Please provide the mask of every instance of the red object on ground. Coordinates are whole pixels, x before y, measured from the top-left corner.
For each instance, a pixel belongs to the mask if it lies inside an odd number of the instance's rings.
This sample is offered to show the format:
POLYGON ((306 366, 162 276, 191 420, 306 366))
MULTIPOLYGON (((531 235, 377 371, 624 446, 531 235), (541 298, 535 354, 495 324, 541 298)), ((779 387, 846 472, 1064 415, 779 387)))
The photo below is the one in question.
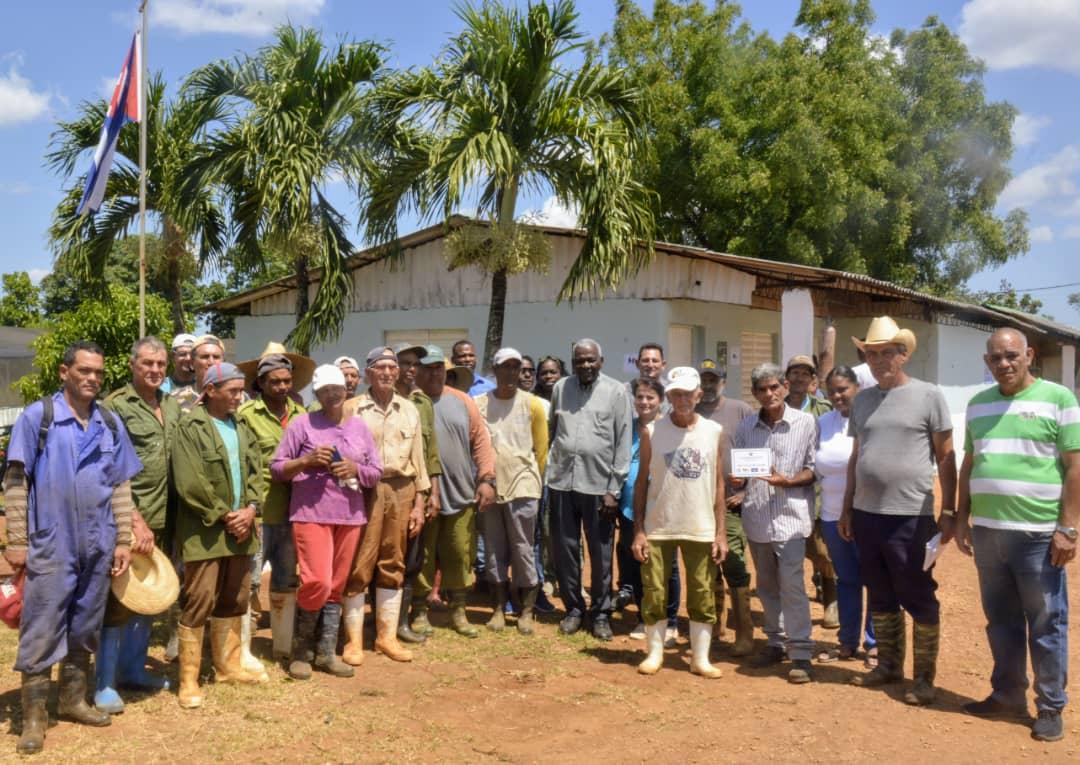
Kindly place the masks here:
POLYGON ((17 630, 20 625, 20 621, 23 604, 23 595, 25 576, 24 570, 6 579, 0 584, 0 620, 9 627, 17 630))

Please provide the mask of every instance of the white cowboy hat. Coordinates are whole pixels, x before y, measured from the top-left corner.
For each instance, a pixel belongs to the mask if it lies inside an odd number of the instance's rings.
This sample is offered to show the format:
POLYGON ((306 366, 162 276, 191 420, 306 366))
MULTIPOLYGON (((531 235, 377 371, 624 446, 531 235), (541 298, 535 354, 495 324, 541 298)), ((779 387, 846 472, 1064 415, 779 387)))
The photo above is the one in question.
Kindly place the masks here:
POLYGON ((112 579, 111 590, 119 602, 133 612, 145 615, 154 615, 164 612, 177 600, 180 588, 178 577, 170 560, 160 548, 155 547, 150 555, 133 552, 128 570, 122 575, 112 579))
POLYGON ((877 346, 894 343, 904 345, 908 356, 914 355, 917 345, 917 341, 913 332, 909 329, 901 329, 891 317, 881 316, 872 320, 864 341, 852 336, 852 341, 860 350, 864 350, 868 346, 877 346))

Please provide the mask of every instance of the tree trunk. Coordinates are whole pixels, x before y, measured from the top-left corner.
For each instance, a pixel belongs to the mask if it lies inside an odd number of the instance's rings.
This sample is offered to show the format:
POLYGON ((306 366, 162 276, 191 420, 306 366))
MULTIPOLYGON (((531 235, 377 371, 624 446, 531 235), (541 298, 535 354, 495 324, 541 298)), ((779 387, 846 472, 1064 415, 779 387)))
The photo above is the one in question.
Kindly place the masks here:
POLYGON ((485 339, 485 349, 482 367, 479 371, 485 375, 492 367, 492 360, 496 351, 502 347, 507 286, 507 271, 503 269, 492 274, 491 298, 490 302, 488 322, 485 339))
POLYGON ((171 312, 174 334, 179 334, 187 332, 186 319, 182 295, 182 282, 183 276, 182 259, 186 257, 185 240, 182 230, 173 222, 167 218, 163 222, 164 241, 166 290, 171 306, 171 312))
MULTIPOLYGON (((310 282, 308 270, 308 259, 306 255, 296 257, 295 266, 295 271, 297 291, 296 308, 296 321, 298 325, 309 310, 309 286, 310 282)), ((300 354, 306 356, 310 355, 310 348, 297 346, 296 351, 300 354)))

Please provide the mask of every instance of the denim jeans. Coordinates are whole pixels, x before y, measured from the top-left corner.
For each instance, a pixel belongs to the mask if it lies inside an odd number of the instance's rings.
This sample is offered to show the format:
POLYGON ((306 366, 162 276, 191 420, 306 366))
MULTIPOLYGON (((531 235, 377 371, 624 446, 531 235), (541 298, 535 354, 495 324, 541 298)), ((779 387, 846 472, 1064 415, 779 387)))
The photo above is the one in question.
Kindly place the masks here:
POLYGON ((1050 564, 1049 548, 1052 533, 1006 530, 975 526, 973 530, 974 556, 978 574, 983 610, 988 622, 986 630, 994 662, 991 682, 994 697, 1002 703, 1017 705, 1025 703, 1028 684, 1026 661, 1029 649, 1035 678, 1036 705, 1039 710, 1061 711, 1066 704, 1068 657, 1068 602, 1065 569, 1050 564))
MULTIPOLYGON (((863 615, 863 585, 859 570, 858 552, 854 541, 847 541, 839 536, 837 521, 821 521, 821 531, 837 576, 838 606, 840 626, 838 640, 841 646, 854 649, 858 647, 860 627, 864 622, 863 615)), ((865 624, 863 646, 868 650, 876 646, 870 613, 868 608, 865 615, 865 624)))
MULTIPOLYGON (((262 536, 261 555, 254 556, 254 565, 258 567, 257 573, 253 571, 254 581, 261 577, 262 566, 264 561, 271 565, 270 586, 271 592, 293 592, 299 587, 297 572, 297 556, 290 522, 279 524, 263 524, 261 528, 262 536)), ((252 589, 257 593, 257 586, 252 589)))

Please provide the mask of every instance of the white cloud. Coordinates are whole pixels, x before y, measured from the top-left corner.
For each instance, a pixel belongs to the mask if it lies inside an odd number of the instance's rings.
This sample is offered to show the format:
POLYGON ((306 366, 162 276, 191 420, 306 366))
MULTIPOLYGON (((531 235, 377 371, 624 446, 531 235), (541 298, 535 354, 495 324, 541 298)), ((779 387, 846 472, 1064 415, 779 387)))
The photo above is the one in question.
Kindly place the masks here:
POLYGON ((556 227, 574 228, 578 227, 579 211, 576 207, 568 208, 562 205, 555 196, 549 196, 539 211, 529 210, 523 213, 518 219, 522 222, 537 225, 544 225, 556 227))
POLYGON ((173 29, 183 34, 221 33, 260 36, 271 32, 277 25, 288 22, 306 22, 319 13, 324 5, 326 0, 159 0, 151 5, 153 23, 173 29))
POLYGON ((1029 115, 1021 113, 1015 119, 1012 129, 1013 142, 1015 146, 1022 147, 1035 143, 1039 132, 1051 122, 1050 117, 1035 115, 1029 115))
POLYGON ((0 126, 11 125, 34 120, 46 112, 49 106, 50 97, 48 93, 34 90, 31 82, 20 74, 18 70, 22 63, 21 56, 14 55, 9 57, 11 61, 7 74, 0 73, 0 126))
POLYGON ((1032 243, 1043 243, 1052 242, 1054 238, 1053 232, 1050 226, 1043 225, 1035 227, 1031 230, 1029 235, 1032 243))
POLYGON ((1075 44, 1080 35, 1080 3, 1074 0, 969 0, 961 10, 960 36, 974 54, 984 60, 991 69, 1012 69, 1026 67, 1042 67, 1080 74, 1080 47, 1075 44))
POLYGON ((1070 225, 1064 230, 1063 237, 1066 239, 1080 239, 1080 225, 1070 225))
POLYGON ((39 285, 42 279, 49 275, 51 273, 51 269, 39 268, 28 269, 28 274, 31 280, 34 285, 39 285))
POLYGON ((22 196, 28 194, 32 191, 32 187, 24 181, 14 181, 10 182, 0 182, 0 194, 5 194, 9 195, 22 196))
POLYGON ((1001 207, 1007 210, 1019 207, 1027 208, 1044 201, 1063 203, 1070 203, 1077 192, 1076 175, 1080 170, 1080 149, 1070 144, 1047 160, 1025 170, 1011 180, 1002 192, 998 200, 1001 207))

